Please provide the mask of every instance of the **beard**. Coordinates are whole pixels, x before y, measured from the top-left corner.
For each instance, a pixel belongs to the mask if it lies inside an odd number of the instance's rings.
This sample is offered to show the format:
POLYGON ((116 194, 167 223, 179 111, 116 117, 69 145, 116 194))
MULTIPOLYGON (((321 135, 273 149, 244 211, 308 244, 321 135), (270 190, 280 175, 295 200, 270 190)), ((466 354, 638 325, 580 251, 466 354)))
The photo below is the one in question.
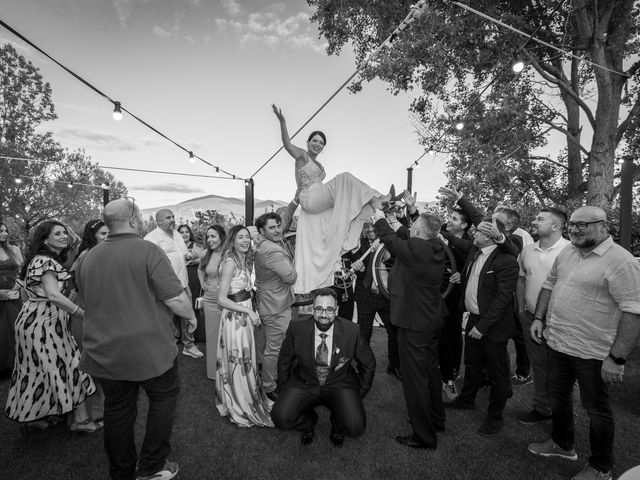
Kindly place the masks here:
POLYGON ((333 324, 333 320, 328 322, 329 323, 323 323, 318 320, 319 319, 314 319, 314 322, 316 326, 321 332, 325 332, 329 330, 333 324))
POLYGON ((597 243, 595 239, 591 238, 577 237, 572 237, 571 239, 571 243, 575 246, 579 248, 590 248, 595 247, 597 243))

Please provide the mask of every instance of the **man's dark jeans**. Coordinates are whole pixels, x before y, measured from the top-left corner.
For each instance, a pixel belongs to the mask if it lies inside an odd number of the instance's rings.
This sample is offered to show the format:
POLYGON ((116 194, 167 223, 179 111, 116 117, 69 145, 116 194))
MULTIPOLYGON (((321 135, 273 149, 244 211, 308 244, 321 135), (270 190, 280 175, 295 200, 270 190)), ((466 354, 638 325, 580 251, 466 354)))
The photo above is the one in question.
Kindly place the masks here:
POLYGON ((138 475, 151 475, 162 470, 170 450, 170 440, 180 384, 177 357, 172 367, 160 376, 141 381, 123 381, 100 379, 105 396, 104 423, 104 435, 105 447, 109 460, 111 478, 115 480, 130 480, 135 478, 137 457, 134 435, 134 426, 137 414, 137 403, 139 388, 143 388, 148 396, 149 404, 145 435, 138 464, 138 475))
POLYGON ((580 391, 581 401, 590 418, 590 436, 591 456, 589 462, 593 467, 603 472, 610 471, 613 465, 613 454, 614 424, 612 411, 609 402, 608 386, 601 378, 602 361, 594 359, 583 359, 558 352, 548 346, 547 351, 547 358, 548 370, 547 381, 553 418, 552 440, 563 449, 572 449, 574 444, 574 423, 572 393, 574 384, 577 379, 580 391))

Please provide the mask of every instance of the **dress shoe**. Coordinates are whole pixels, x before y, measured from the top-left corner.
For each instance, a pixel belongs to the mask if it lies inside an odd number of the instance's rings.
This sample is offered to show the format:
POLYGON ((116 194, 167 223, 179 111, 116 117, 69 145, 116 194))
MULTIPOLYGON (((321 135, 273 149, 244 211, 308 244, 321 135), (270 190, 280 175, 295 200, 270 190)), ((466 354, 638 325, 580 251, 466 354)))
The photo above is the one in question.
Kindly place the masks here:
POLYGON ((265 394, 271 401, 275 402, 277 398, 278 394, 274 391, 269 392, 265 392, 265 394))
POLYGON ((332 444, 336 447, 340 447, 343 445, 345 437, 343 433, 331 432, 329 437, 332 444))
POLYGON ((310 445, 313 441, 314 437, 314 432, 312 431, 301 432, 300 441, 302 446, 306 446, 310 445))
POLYGON ((477 433, 485 437, 490 437, 488 438, 494 437, 502 430, 503 426, 503 421, 487 417, 477 431, 477 433))
POLYGON ((390 367, 387 367, 386 373, 390 375, 393 375, 400 380, 402 379, 402 376, 399 368, 398 367, 394 367, 388 366, 390 367))
POLYGON ((454 401, 446 403, 443 403, 445 407, 450 409, 467 410, 474 410, 475 408, 474 404, 471 404, 464 402, 458 397, 454 401))
POLYGON ((437 446, 431 446, 423 442, 418 440, 412 435, 408 435, 406 436, 397 436, 396 441, 401 444, 415 449, 435 449, 437 446))

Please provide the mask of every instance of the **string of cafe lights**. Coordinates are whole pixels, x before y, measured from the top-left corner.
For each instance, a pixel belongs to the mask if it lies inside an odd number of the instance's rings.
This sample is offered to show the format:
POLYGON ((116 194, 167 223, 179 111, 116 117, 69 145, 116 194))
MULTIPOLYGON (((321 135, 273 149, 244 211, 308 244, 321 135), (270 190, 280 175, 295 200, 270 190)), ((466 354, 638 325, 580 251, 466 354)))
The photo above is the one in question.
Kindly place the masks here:
MULTIPOLYGON (((117 170, 137 172, 178 176, 194 177, 199 178, 208 178, 224 180, 236 180, 237 178, 233 175, 230 177, 224 177, 212 175, 194 174, 179 172, 165 171, 133 168, 101 165, 96 164, 95 167, 108 170, 117 170)), ((60 162, 43 160, 28 158, 5 156, 0 155, 0 160, 30 162, 46 164, 56 164, 60 162)), ((100 188, 109 188, 108 184, 102 184, 100 188)), ((70 181, 67 183, 75 183, 70 181)))
MULTIPOLYGON (((495 75, 491 80, 473 99, 465 108, 458 118, 454 125, 456 130, 460 131, 464 129, 464 123, 462 120, 474 105, 481 99, 484 94, 510 66, 516 76, 525 69, 525 63, 519 56, 522 51, 530 40, 536 40, 534 36, 542 27, 540 24, 531 34, 526 34, 517 30, 517 32, 522 34, 527 37, 523 43, 514 54, 515 61, 512 63, 506 63, 495 75)), ((428 153, 434 156, 436 152, 435 148, 449 131, 451 131, 453 126, 449 126, 427 147, 420 157, 413 162, 409 168, 419 168, 421 159, 428 153)), ((550 14, 551 17, 565 2, 565 0, 561 0, 554 8, 550 14)), ((475 13, 482 13, 473 9, 468 9, 463 5, 458 2, 451 2, 475 13)), ((482 18, 487 17, 492 19, 483 13, 482 18)), ((495 63, 492 69, 496 67, 498 63, 495 63)), ((497 23, 503 23, 496 20, 497 23)))
POLYGON ((124 112, 155 133, 159 135, 180 149, 187 153, 190 162, 195 163, 196 159, 214 168, 217 173, 222 173, 229 176, 234 180, 245 180, 211 163, 151 125, 147 122, 123 106, 120 101, 116 101, 79 75, 50 55, 34 43, 1 19, 0 20, 0 25, 17 37, 32 47, 57 65, 90 89, 111 103, 114 107, 112 115, 114 120, 118 121, 122 119, 124 112))

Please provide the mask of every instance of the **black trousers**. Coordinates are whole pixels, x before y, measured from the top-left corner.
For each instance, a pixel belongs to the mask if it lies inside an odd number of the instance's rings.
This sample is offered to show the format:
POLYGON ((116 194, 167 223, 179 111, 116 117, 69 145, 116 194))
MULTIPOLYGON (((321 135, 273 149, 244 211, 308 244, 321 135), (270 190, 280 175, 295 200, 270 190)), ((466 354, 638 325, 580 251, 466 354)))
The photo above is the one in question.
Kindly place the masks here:
POLYGON ((177 358, 172 367, 160 376, 142 381, 124 381, 99 379, 105 395, 104 424, 104 442, 110 465, 110 477, 115 480, 130 480, 136 477, 136 461, 138 465, 137 475, 151 475, 161 470, 170 452, 170 441, 180 383, 177 358), (134 434, 134 427, 137 414, 138 391, 141 386, 149 397, 149 407, 146 423, 146 429, 139 460, 137 455, 134 434))
POLYGON ((399 367, 398 336, 398 327, 391 324, 390 317, 390 302, 381 295, 375 293, 364 287, 356 285, 355 293, 355 297, 358 308, 357 315, 357 322, 360 326, 360 335, 364 342, 369 346, 373 330, 373 323, 377 312, 387 332, 387 347, 388 365, 391 369, 399 367))
POLYGON ((354 437, 361 435, 366 427, 366 416, 359 390, 351 388, 339 388, 328 385, 322 385, 307 386, 303 385, 299 387, 291 387, 281 390, 271 411, 271 418, 276 426, 284 430, 295 430, 303 432, 312 432, 317 421, 317 415, 314 411, 315 407, 324 405, 331 411, 331 417, 332 431, 354 437))
POLYGON ((512 394, 512 389, 510 381, 510 366, 507 349, 507 341, 499 342, 494 342, 485 337, 479 340, 467 336, 465 344, 465 370, 464 385, 458 401, 471 405, 474 403, 476 394, 485 381, 485 368, 491 384, 490 396, 488 408, 488 416, 497 420, 502 420, 502 415, 507 400, 512 394))
POLYGON ((523 332, 522 327, 517 314, 514 314, 514 321, 516 325, 517 333, 512 339, 513 340, 516 353, 516 368, 515 373, 526 378, 530 373, 531 367, 527 352, 524 336, 526 333, 528 336, 528 332, 523 332))
POLYGON ((441 394, 441 377, 438 365, 438 352, 437 347, 441 330, 433 331, 417 331, 398 328, 398 343, 400 354, 400 366, 402 373, 402 382, 407 409, 413 428, 413 434, 416 439, 433 448, 437 447, 436 427, 444 429, 445 412, 441 394))
POLYGON ((450 310, 450 313, 444 319, 444 324, 442 328, 442 335, 438 347, 438 354, 440 370, 443 382, 454 381, 457 373, 459 371, 462 358, 463 342, 462 333, 462 318, 463 314, 457 310, 450 310))

